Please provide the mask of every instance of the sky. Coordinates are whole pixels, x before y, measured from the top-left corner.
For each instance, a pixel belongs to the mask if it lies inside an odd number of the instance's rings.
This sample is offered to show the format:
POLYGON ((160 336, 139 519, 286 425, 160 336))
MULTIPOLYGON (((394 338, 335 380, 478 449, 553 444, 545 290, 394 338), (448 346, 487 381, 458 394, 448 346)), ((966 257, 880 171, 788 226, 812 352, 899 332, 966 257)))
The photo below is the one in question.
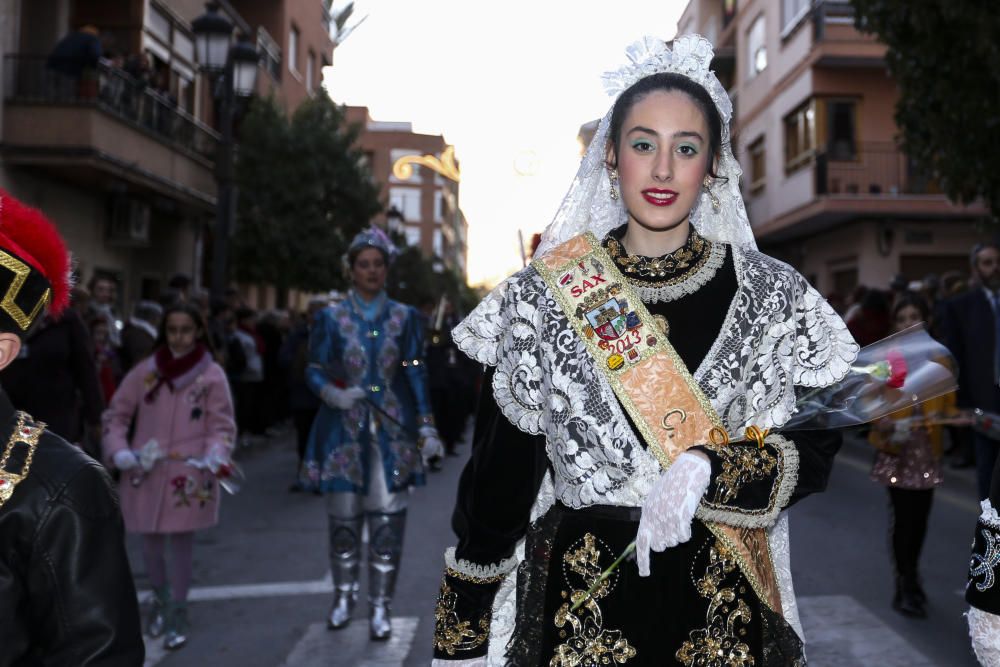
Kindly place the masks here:
POLYGON ((581 125, 604 116, 611 103, 601 84, 601 74, 625 64, 625 47, 647 34, 672 39, 687 0, 621 0, 611 1, 521 0, 493 3, 464 0, 356 0, 353 20, 367 17, 334 52, 333 66, 324 71, 326 87, 336 102, 367 107, 375 121, 411 122, 416 133, 440 134, 455 147, 461 170, 460 202, 469 224, 468 275, 470 285, 493 285, 521 267, 518 229, 526 240, 549 224, 573 179, 581 157, 577 136, 581 125))

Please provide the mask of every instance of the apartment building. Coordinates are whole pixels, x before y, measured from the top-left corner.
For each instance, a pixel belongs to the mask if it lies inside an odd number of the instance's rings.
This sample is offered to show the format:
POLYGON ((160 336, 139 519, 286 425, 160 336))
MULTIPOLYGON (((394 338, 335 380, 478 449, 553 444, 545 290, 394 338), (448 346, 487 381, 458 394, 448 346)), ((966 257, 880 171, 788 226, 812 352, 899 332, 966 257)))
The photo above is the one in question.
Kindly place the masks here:
POLYGON ((376 223, 404 234, 409 245, 419 247, 425 256, 437 258, 463 278, 467 277, 467 250, 468 224, 460 208, 458 182, 428 167, 413 163, 410 178, 402 179, 393 174, 393 165, 401 158, 431 156, 440 161, 450 147, 442 136, 414 133, 409 122, 385 122, 372 120, 367 107, 346 107, 347 121, 362 127, 359 143, 366 156, 374 178, 381 186, 381 201, 385 202, 386 212, 375 219, 376 223))
MULTIPOLYGON (((192 275, 196 284, 206 284, 216 206, 215 160, 220 139, 211 80, 199 72, 190 22, 206 10, 204 0, 3 0, 0 4, 0 44, 4 53, 0 76, 0 186, 50 215, 67 239, 82 282, 100 270, 118 276, 123 307, 139 298, 157 298, 174 272, 192 275), (85 24, 96 28, 105 55, 96 68, 73 80, 53 72, 46 58, 60 39, 85 24)), ((330 18, 321 0, 220 1, 220 10, 263 54, 257 85, 258 94, 273 94, 289 112, 318 90, 322 67, 332 63, 333 44, 329 34, 330 18)))
POLYGON ((988 236, 980 225, 987 211, 980 205, 964 206, 948 201, 931 178, 916 169, 897 143, 898 130, 893 117, 898 91, 885 66, 885 46, 854 28, 853 6, 843 0, 691 0, 679 22, 677 34, 700 33, 713 42, 717 51, 713 68, 734 99, 734 150, 744 169, 743 192, 757 241, 761 249, 794 265, 824 294, 848 294, 857 284, 885 288, 897 272, 912 280, 952 270, 967 271, 969 247, 988 236))

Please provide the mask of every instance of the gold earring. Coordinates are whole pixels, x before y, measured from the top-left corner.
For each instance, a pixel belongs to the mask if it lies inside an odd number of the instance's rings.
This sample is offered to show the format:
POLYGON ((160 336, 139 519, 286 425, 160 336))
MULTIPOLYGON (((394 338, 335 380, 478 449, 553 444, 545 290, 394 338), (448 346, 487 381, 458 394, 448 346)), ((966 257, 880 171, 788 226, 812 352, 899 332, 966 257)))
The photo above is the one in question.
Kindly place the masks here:
POLYGON ((618 180, 618 175, 617 168, 613 168, 609 171, 610 189, 610 195, 611 199, 617 201, 619 198, 619 194, 615 186, 618 180))
POLYGON ((718 214, 721 209, 721 203, 718 197, 712 188, 712 182, 707 175, 702 185, 709 197, 710 202, 714 213, 718 214))

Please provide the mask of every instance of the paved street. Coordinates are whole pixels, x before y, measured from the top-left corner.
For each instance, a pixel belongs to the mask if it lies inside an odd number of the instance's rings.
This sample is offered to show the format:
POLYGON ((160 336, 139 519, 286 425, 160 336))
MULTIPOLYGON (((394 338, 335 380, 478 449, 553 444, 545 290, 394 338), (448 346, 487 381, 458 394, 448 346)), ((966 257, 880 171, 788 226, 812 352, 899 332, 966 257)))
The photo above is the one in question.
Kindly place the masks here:
MULTIPOLYGON (((331 590, 326 555, 326 532, 323 499, 312 495, 287 493, 294 465, 294 448, 287 436, 239 453, 249 481, 241 493, 224 501, 220 526, 199 536, 195 553, 195 583, 191 613, 194 628, 188 647, 175 655, 164 655, 157 642, 150 642, 148 665, 238 665, 242 667, 381 667, 429 664, 434 602, 442 565, 442 552, 452 541, 448 520, 461 464, 469 447, 460 447, 463 459, 449 459, 444 472, 431 476, 431 485, 413 493, 392 641, 384 644, 369 643, 362 604, 357 622, 344 631, 330 632, 323 625, 331 590)), ((791 512, 792 561, 811 667, 908 666, 976 666, 968 647, 961 592, 976 513, 971 472, 949 470, 947 482, 936 496, 923 562, 931 616, 923 622, 901 618, 891 610, 892 576, 886 550, 886 492, 867 480, 870 452, 857 440, 845 445, 827 493, 804 501, 791 512)), ((140 588, 148 589, 135 543, 130 546, 140 588)))

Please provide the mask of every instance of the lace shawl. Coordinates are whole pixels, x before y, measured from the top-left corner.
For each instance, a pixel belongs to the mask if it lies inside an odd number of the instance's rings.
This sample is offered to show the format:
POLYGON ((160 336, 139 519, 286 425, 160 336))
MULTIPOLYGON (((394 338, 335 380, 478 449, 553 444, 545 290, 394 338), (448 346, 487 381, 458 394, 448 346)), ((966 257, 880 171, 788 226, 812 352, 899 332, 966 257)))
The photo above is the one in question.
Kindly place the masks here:
MULTIPOLYGON (((548 456, 553 466, 556 499, 573 508, 594 504, 640 505, 660 470, 655 458, 642 447, 604 376, 594 368, 591 358, 539 274, 529 266, 498 286, 452 333, 457 346, 476 361, 496 367, 492 387, 499 408, 512 423, 527 433, 545 435, 548 456)), ((738 286, 720 333, 694 376, 731 434, 739 434, 748 424, 775 430, 787 421, 795 408, 796 388, 825 387, 845 376, 859 349, 840 318, 817 292, 791 267, 759 252, 732 247, 738 286)))

